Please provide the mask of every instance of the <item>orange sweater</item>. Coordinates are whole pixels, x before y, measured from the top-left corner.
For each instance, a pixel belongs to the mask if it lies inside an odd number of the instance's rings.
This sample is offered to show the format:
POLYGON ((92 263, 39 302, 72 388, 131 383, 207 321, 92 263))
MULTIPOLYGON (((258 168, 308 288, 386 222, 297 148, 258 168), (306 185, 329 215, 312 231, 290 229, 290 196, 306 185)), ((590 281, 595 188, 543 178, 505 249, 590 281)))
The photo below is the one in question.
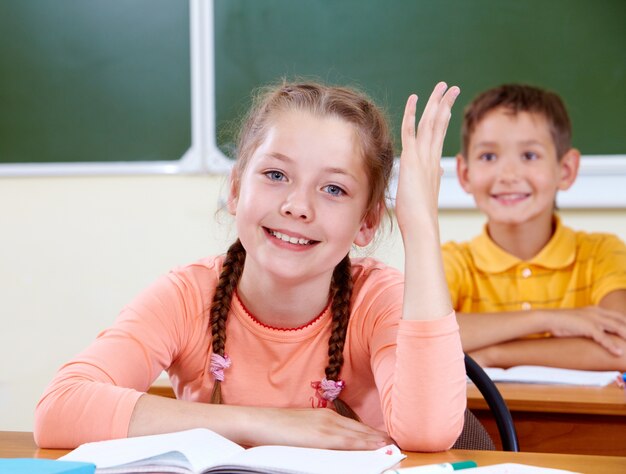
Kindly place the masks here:
MULTIPOLYGON (((104 331, 87 349, 61 368, 47 388, 36 409, 35 438, 39 446, 71 448, 88 441, 125 437, 136 401, 150 386, 163 370, 167 370, 178 398, 198 402, 208 402, 214 381, 208 369, 211 350, 208 312, 224 257, 213 257, 178 269, 161 278, 123 309, 113 327, 104 331)), ((400 272, 371 259, 355 259, 352 264, 354 281, 351 315, 344 352, 345 360, 340 377, 347 383, 341 395, 367 425, 387 431, 403 449, 425 451, 443 450, 451 446, 461 431, 466 400, 466 382, 460 338, 454 314, 432 321, 402 321, 403 278, 400 272)), ((328 310, 305 327, 296 329, 277 329, 262 325, 246 312, 238 298, 234 298, 227 322, 226 351, 233 365, 225 371, 222 393, 226 403, 233 405, 280 407, 323 407, 326 401, 317 396, 314 383, 324 378, 331 318, 328 310)))

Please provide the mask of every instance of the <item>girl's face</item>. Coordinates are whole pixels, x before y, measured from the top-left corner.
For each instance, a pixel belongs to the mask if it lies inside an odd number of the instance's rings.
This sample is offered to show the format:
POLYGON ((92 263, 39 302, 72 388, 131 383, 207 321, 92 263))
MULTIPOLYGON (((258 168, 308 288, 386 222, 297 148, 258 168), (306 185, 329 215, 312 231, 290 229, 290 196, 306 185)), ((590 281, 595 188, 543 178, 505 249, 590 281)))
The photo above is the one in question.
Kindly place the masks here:
POLYGON ((334 268, 349 251, 353 243, 363 247, 372 240, 379 220, 365 217, 369 190, 368 179, 353 126, 339 118, 333 117, 320 118, 306 112, 287 111, 277 114, 264 140, 250 158, 246 168, 239 180, 239 189, 231 189, 228 206, 229 211, 236 216, 238 236, 247 252, 246 270, 257 268, 259 278, 272 275, 275 279, 296 282, 317 278, 330 280, 334 268))

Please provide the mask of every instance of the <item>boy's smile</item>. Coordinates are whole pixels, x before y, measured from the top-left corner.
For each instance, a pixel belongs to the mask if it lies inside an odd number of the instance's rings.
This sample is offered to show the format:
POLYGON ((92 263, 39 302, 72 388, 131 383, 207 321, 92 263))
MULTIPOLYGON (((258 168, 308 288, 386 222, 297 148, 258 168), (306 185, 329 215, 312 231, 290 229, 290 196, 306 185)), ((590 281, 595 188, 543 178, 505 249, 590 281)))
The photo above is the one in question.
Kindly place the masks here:
POLYGON ((501 107, 488 113, 476 126, 470 138, 467 157, 457 157, 457 167, 460 183, 467 192, 472 194, 479 209, 488 216, 489 224, 521 225, 537 220, 550 224, 558 189, 567 189, 573 181, 568 155, 559 160, 547 120, 541 115, 524 111, 516 113, 501 107))

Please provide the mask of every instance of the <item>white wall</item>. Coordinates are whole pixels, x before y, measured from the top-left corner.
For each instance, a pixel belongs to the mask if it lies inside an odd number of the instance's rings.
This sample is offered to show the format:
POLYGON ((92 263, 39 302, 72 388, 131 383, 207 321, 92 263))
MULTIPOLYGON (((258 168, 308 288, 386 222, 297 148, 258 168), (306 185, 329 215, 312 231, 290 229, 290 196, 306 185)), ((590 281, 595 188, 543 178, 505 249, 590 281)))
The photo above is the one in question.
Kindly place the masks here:
MULTIPOLYGON (((119 309, 152 280, 172 267, 189 262, 206 255, 223 252, 234 237, 233 226, 227 214, 215 215, 224 183, 223 176, 143 176, 137 177, 0 178, 0 340, 0 430, 32 430, 34 407, 43 389, 59 366, 87 345, 99 332, 113 321, 119 309)), ((612 231, 626 241, 626 209, 563 212, 564 220, 575 228, 612 231)), ((442 240, 466 240, 481 230, 483 219, 476 211, 441 211, 442 240)), ((375 255, 401 269, 403 254, 396 224, 391 236, 380 239, 375 255)))

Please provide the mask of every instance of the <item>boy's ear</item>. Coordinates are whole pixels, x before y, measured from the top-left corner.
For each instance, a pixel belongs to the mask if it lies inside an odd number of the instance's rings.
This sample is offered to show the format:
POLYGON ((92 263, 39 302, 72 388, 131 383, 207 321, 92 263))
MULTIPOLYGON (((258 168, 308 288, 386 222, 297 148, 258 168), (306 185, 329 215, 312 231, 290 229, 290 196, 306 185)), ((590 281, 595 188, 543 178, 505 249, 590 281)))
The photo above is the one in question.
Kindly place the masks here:
POLYGON ((580 162, 580 151, 574 148, 570 148, 562 157, 559 164, 560 166, 560 175, 561 173, 558 189, 561 190, 566 190, 570 188, 576 179, 578 173, 580 162))
POLYGON ((237 175, 237 171, 233 168, 230 173, 228 187, 229 185, 229 191, 226 206, 229 213, 234 216, 236 213, 237 204, 238 200, 238 194, 239 184, 237 175))
POLYGON ((375 210, 374 210, 364 217, 358 232, 354 240, 354 244, 361 247, 367 246, 373 239, 375 235, 383 216, 384 210, 384 206, 379 203, 375 210))
POLYGON ((460 153, 456 155, 456 167, 457 177, 460 184, 466 193, 471 193, 471 185, 469 177, 468 163, 464 156, 460 153))

